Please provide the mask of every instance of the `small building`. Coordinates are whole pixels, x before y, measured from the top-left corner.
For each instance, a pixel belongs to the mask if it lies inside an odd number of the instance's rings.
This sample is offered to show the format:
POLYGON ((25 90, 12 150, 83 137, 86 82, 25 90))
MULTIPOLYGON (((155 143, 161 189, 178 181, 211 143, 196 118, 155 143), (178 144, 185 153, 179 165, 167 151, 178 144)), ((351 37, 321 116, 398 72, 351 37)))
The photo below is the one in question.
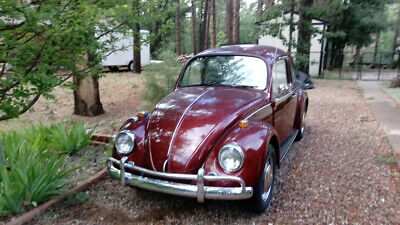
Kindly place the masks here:
MULTIPOLYGON (((319 76, 323 70, 323 66, 324 58, 328 56, 324 52, 327 41, 323 34, 326 30, 328 23, 327 21, 317 19, 313 19, 312 22, 313 26, 321 32, 316 34, 311 38, 310 61, 310 67, 309 71, 310 75, 315 76, 319 76)), ((269 35, 263 35, 259 38, 258 43, 260 45, 267 45, 276 47, 286 51, 289 49, 280 38, 269 35)), ((285 25, 281 27, 281 32, 284 38, 287 40, 289 39, 289 25, 285 25)), ((260 26, 266 23, 280 23, 282 20, 282 18, 278 18, 277 20, 263 21, 256 23, 260 26)), ((297 42, 298 34, 298 30, 296 26, 292 34, 293 39, 297 42)), ((298 12, 293 12, 293 22, 297 23, 299 19, 299 15, 298 12)), ((291 13, 288 12, 283 14, 287 22, 290 18, 291 13)), ((295 48, 291 50, 292 54, 296 52, 295 48)))

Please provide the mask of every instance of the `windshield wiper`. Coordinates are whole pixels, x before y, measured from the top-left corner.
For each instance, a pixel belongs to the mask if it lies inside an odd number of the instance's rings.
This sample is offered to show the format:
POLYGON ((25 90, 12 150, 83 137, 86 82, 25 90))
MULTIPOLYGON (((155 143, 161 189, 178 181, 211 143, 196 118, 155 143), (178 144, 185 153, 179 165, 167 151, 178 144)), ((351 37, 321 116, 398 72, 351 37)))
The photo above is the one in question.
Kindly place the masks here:
POLYGON ((232 85, 232 87, 248 88, 256 88, 257 86, 252 85, 254 86, 250 85, 232 85))
POLYGON ((221 84, 223 81, 222 82, 218 81, 210 81, 212 82, 203 83, 201 84, 205 86, 216 85, 223 85, 221 84))

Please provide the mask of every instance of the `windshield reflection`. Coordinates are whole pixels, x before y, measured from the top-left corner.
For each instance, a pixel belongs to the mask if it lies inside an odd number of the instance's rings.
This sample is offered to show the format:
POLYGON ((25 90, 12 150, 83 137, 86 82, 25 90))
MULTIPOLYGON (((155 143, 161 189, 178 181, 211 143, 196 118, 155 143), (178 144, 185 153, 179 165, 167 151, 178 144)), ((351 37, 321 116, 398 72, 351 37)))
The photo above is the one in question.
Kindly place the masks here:
POLYGON ((190 63, 186 68, 179 86, 183 87, 192 86, 201 86, 216 85, 250 88, 261 90, 265 89, 267 84, 267 70, 265 62, 259 58, 246 56, 207 56, 205 57, 199 57, 190 62, 190 63))

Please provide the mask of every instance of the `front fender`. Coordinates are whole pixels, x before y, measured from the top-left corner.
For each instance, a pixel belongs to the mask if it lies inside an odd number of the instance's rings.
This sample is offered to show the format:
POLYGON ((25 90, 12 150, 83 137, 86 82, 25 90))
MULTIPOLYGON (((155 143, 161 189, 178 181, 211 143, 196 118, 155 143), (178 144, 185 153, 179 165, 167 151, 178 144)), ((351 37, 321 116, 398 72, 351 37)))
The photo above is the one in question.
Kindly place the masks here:
MULTIPOLYGON (((241 128, 236 124, 228 131, 210 154, 204 164, 205 174, 212 173, 216 175, 228 175, 237 176, 243 179, 247 186, 255 186, 263 169, 264 164, 267 153, 268 144, 273 136, 276 136, 276 131, 271 125, 260 121, 249 121, 249 127, 241 128), (218 162, 218 153, 225 144, 233 142, 241 146, 244 152, 244 160, 242 168, 234 172, 225 172, 218 162)), ((221 186, 234 186, 238 184, 230 182, 218 181, 220 182, 208 182, 207 185, 214 186, 216 185, 221 186)), ((278 148, 276 154, 279 155, 279 150, 278 148)))
POLYGON ((146 115, 144 118, 133 117, 124 122, 119 131, 125 130, 129 130, 133 132, 135 135, 135 146, 133 152, 126 155, 123 155, 117 152, 115 147, 114 146, 113 153, 113 157, 117 159, 119 159, 123 157, 123 156, 127 156, 129 161, 133 161, 137 165, 142 167, 149 168, 149 163, 146 156, 145 145, 146 145, 145 138, 145 133, 147 124, 150 116, 146 115))

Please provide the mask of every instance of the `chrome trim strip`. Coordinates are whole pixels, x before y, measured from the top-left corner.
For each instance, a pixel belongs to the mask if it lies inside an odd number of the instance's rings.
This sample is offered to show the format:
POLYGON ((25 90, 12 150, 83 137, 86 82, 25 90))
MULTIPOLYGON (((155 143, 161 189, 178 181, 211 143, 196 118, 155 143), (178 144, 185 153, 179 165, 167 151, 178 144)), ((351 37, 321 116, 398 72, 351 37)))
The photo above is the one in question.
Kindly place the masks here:
POLYGON ((253 194, 253 187, 246 187, 244 182, 241 178, 234 176, 222 176, 204 175, 204 169, 200 168, 197 175, 189 174, 164 173, 150 170, 134 165, 134 163, 130 161, 122 163, 122 160, 118 160, 110 157, 107 161, 107 166, 109 174, 116 179, 124 178, 124 182, 128 185, 153 191, 187 197, 197 198, 198 202, 203 202, 204 199, 227 200, 239 200, 251 198, 253 194), (204 186, 204 181, 220 181, 225 180, 236 182, 240 184, 240 187, 222 187, 204 186), (148 175, 163 178, 197 181, 196 185, 180 183, 157 179, 144 176, 145 174, 148 175), (113 165, 114 163, 126 168, 142 173, 144 175, 135 175, 125 171, 125 169, 118 169, 113 165))
POLYGON ((196 97, 196 99, 186 108, 182 114, 182 115, 179 120, 176 127, 175 128, 170 141, 168 150, 167 155, 168 157, 171 150, 172 145, 176 135, 176 133, 179 128, 180 127, 184 117, 186 116, 186 114, 193 105, 195 103, 204 95, 210 90, 206 89, 203 93, 196 97))
POLYGON ((289 93, 285 95, 278 98, 274 98, 275 103, 278 104, 279 104, 287 98, 292 94, 290 91, 289 93))
POLYGON ((245 120, 247 120, 254 116, 256 114, 260 111, 264 110, 269 107, 270 109, 270 113, 272 113, 272 107, 270 103, 262 107, 255 111, 245 118, 245 120))

